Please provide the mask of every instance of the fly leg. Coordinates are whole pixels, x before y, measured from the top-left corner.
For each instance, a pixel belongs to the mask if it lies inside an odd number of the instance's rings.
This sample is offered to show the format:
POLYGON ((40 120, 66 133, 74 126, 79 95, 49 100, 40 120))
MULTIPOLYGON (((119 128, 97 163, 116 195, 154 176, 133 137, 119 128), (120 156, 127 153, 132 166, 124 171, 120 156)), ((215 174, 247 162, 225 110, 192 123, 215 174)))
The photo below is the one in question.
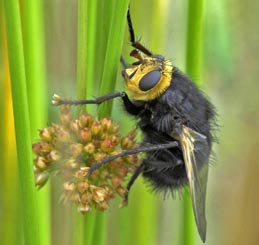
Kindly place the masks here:
MULTIPOLYGON (((114 156, 111 156, 107 158, 92 166, 89 170, 89 174, 90 174, 97 169, 106 164, 118 158, 123 156, 136 154, 142 152, 154 151, 158 150, 162 150, 171 148, 178 147, 178 142, 174 141, 169 143, 163 144, 154 145, 146 144, 133 149, 125 150, 122 152, 114 156)), ((130 191, 131 187, 134 183, 138 176, 142 173, 144 168, 144 164, 142 162, 142 164, 138 166, 127 185, 127 192, 126 192, 123 200, 121 206, 125 206, 127 204, 129 191, 130 191)))
POLYGON ((113 93, 98 97, 94 99, 88 100, 70 100, 62 99, 57 95, 55 95, 53 96, 52 105, 56 106, 65 105, 81 105, 90 104, 94 104, 98 105, 106 101, 119 97, 123 98, 127 94, 124 92, 115 92, 117 93, 113 93))
POLYGON ((124 197, 120 206, 126 206, 128 202, 128 195, 131 188, 135 181, 142 172, 143 172, 144 165, 142 162, 142 164, 138 166, 134 173, 131 177, 128 183, 126 188, 127 190, 127 191, 124 196, 124 197))
POLYGON ((125 150, 118 154, 113 156, 108 157, 92 166, 89 171, 89 175, 90 174, 97 169, 110 162, 116 159, 124 156, 137 154, 141 152, 146 152, 160 150, 171 148, 178 147, 178 142, 174 141, 175 142, 172 142, 164 144, 159 144, 155 145, 149 144, 142 145, 136 148, 132 149, 125 150))
POLYGON ((129 98, 126 92, 122 91, 123 92, 118 92, 112 93, 89 100, 70 100, 62 99, 60 96, 56 95, 53 96, 52 105, 56 106, 67 105, 81 105, 92 104, 99 105, 106 101, 117 98, 122 98, 124 105, 125 108, 127 112, 133 115, 137 115, 143 110, 143 106, 138 106, 133 103, 129 98))

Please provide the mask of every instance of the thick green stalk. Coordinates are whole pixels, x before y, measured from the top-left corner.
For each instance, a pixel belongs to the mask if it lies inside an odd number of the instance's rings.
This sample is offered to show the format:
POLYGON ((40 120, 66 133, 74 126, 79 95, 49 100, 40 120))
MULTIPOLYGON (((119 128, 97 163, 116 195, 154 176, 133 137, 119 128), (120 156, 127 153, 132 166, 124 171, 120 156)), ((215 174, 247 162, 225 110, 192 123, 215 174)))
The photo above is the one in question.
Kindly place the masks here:
MULTIPOLYGON (((201 54, 202 48, 202 33, 203 27, 202 29, 203 23, 203 0, 199 0, 193 1, 189 0, 188 17, 187 35, 186 60, 186 73, 197 83, 195 84, 201 85, 201 81, 200 77, 201 75, 202 53, 201 54)), ((183 231, 182 244, 187 245, 191 245, 195 244, 195 240, 198 234, 197 228, 195 226, 194 216, 192 208, 192 204, 189 191, 186 189, 184 193, 184 199, 183 222, 183 231)))
MULTIPOLYGON (((42 10, 42 6, 40 1, 30 0, 24 0, 22 10, 23 32, 24 54, 27 85, 28 101, 30 116, 32 141, 38 138, 38 129, 44 127, 46 124, 47 112, 46 89, 45 66, 45 61, 44 36, 42 35, 44 32, 42 10)), ((39 212, 39 222, 41 227, 44 227, 40 233, 42 245, 50 244, 50 228, 51 224, 50 219, 50 205, 49 186, 37 193, 39 212)))
MULTIPOLYGON (((87 74, 89 70, 91 65, 86 61, 89 61, 87 54, 88 48, 87 36, 88 24, 88 16, 87 12, 88 8, 88 0, 78 0, 78 29, 77 34, 78 32, 77 51, 77 99, 86 99, 86 93, 89 88, 90 91, 91 83, 87 83, 87 74)), ((92 233, 88 234, 90 229, 85 230, 83 217, 79 217, 80 214, 74 214, 75 223, 75 227, 73 230, 73 244, 81 245, 84 244, 84 232, 86 232, 88 236, 92 233)), ((80 110, 82 107, 77 108, 80 110)))
POLYGON ((96 27, 95 31, 96 35, 96 40, 95 61, 95 75, 94 77, 95 81, 95 85, 92 87, 97 91, 98 91, 103 71, 105 57, 107 44, 109 33, 111 21, 116 0, 110 0, 108 1, 97 1, 98 3, 98 15, 96 19, 96 27))
POLYGON ((36 131, 39 127, 46 125, 47 108, 46 103, 46 88, 45 67, 45 63, 44 32, 42 7, 40 1, 30 0, 23 0, 23 12, 22 16, 23 26, 23 37, 24 51, 25 65, 27 85, 27 89, 29 105, 30 117, 32 132, 35 137, 39 137, 36 131))
MULTIPOLYGON (((121 53, 122 45, 124 34, 126 22, 126 16, 129 0, 123 1, 117 0, 115 6, 114 11, 111 13, 112 15, 111 23, 107 43, 106 52, 104 64, 104 68, 101 81, 99 92, 102 95, 113 92, 115 88, 117 72, 121 53)), ((112 102, 110 101, 100 106, 99 117, 110 115, 112 107, 112 102)))
POLYGON ((73 241, 72 242, 73 245, 87 245, 89 244, 84 241, 84 233, 87 232, 87 228, 86 230, 84 224, 84 219, 85 219, 83 215, 76 210, 72 210, 74 211, 73 214, 72 212, 74 221, 72 227, 73 227, 72 234, 73 232, 72 237, 73 241))
MULTIPOLYGON (((96 81, 94 76, 95 60, 95 51, 96 29, 96 11, 98 2, 93 0, 88 1, 86 0, 78 0, 78 35, 77 58, 77 95, 78 99, 82 99, 91 98, 93 95, 93 86, 96 81)), ((92 112, 96 109, 92 106, 88 106, 88 111, 92 112)))
MULTIPOLYGON (((78 0, 78 35, 77 58, 77 95, 78 99, 82 99, 91 98, 93 94, 93 85, 95 81, 94 75, 95 61, 95 50, 96 28, 96 10, 98 2, 93 0, 78 0)), ((76 216, 78 226, 74 234, 75 239, 74 240, 75 244, 82 244, 89 245, 93 244, 93 233, 95 221, 95 213, 90 213, 92 214, 87 214, 84 220, 77 216, 76 216)), ((96 109, 94 105, 90 105, 87 109, 91 112, 94 112, 96 109)))
POLYGON ((190 193, 188 189, 186 188, 184 191, 184 195, 183 202, 184 200, 183 207, 183 221, 182 238, 181 240, 183 245, 193 245, 195 244, 196 234, 198 232, 195 226, 194 216, 192 208, 192 202, 190 197, 190 193))
POLYGON ((95 76, 95 72, 96 56, 95 58, 96 52, 95 45, 97 32, 96 31, 96 27, 97 9, 98 1, 94 0, 88 0, 87 15, 88 15, 87 28, 87 54, 85 68, 87 69, 86 76, 87 87, 86 90, 86 97, 89 98, 94 95, 93 94, 93 86, 96 82, 95 76))
POLYGON ((77 54, 77 98, 80 99, 85 99, 86 97, 86 86, 88 90, 89 86, 88 87, 87 80, 87 73, 88 69, 87 62, 87 51, 88 47, 87 36, 88 21, 87 10, 87 0, 79 0, 78 3, 78 33, 77 54))
POLYGON ((196 84, 201 85, 202 81, 200 78, 201 74, 202 56, 202 42, 203 38, 202 34, 203 30, 203 0, 195 0, 197 1, 190 0, 189 2, 188 15, 187 38, 186 55, 186 71, 189 76, 194 79, 196 84))
POLYGON ((30 126, 28 104, 27 99, 26 80, 24 59, 21 27, 19 7, 19 0, 5 0, 4 2, 6 25, 8 50, 10 69, 13 105, 15 124, 16 139, 19 170, 19 177, 21 189, 22 207, 22 215, 24 238, 24 244, 29 245, 41 244, 39 236, 39 227, 37 213, 36 201, 32 163, 31 144, 30 126))
MULTIPOLYGON (((124 33, 126 22, 126 15, 128 7, 128 1, 123 1, 117 0, 112 9, 109 5, 109 15, 110 23, 106 48, 104 64, 101 82, 99 91, 99 95, 102 95, 110 93, 114 91, 116 82, 116 79, 120 57, 124 33)), ((106 222, 106 215, 101 213, 97 212, 95 217, 94 238, 94 244, 99 245, 104 244, 106 236, 105 226, 106 222)), ((100 117, 109 116, 111 113, 112 107, 112 103, 111 101, 104 104, 99 107, 98 116, 100 117)))
MULTIPOLYGON (((17 156, 13 153, 16 152, 15 139, 14 128, 13 113, 11 93, 11 88, 9 70, 9 65, 7 55, 7 50, 6 35, 4 35, 3 40, 3 44, 2 48, 3 52, 3 76, 0 82, 1 86, 1 109, 2 121, 7 123, 2 123, 0 127, 0 146, 2 150, 2 154, 0 154, 0 161, 2 162, 1 179, 1 183, 2 201, 3 199, 2 208, 2 215, 0 223, 0 235, 2 244, 11 244, 9 245, 17 244, 21 235, 20 229, 19 202, 19 198, 17 194, 19 189, 18 181, 17 174, 18 176, 17 163, 17 156), (18 234, 15 236, 12 234, 18 234), (16 222, 14 223, 14 219, 16 222)), ((6 27, 2 26, 3 33, 6 33, 4 28, 6 27)), ((5 22, 2 15, 3 24, 4 26, 5 22)))
POLYGON ((107 214, 103 213, 99 211, 96 211, 95 214, 95 219, 93 233, 92 240, 92 244, 99 245, 103 245, 105 244, 107 229, 107 225, 106 227, 107 221, 107 214))
POLYGON ((84 245, 89 245, 94 244, 94 233, 96 217, 96 213, 93 209, 90 213, 86 214, 84 225, 84 245))

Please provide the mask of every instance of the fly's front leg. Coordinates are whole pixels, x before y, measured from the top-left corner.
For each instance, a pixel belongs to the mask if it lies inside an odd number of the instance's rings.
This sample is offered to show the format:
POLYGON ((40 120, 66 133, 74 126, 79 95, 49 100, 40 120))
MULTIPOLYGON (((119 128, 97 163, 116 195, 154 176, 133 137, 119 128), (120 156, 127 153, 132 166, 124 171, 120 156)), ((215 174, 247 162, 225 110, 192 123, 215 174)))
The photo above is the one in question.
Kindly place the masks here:
POLYGON ((56 106, 67 105, 79 105, 94 104, 99 105, 106 101, 119 97, 122 98, 124 104, 125 110, 129 113, 133 115, 138 115, 143 108, 142 106, 138 106, 136 105, 131 101, 126 93, 127 92, 121 91, 123 92, 117 92, 98 97, 94 99, 88 100, 69 100, 63 99, 59 96, 55 94, 53 97, 52 104, 52 105, 56 106))
POLYGON ((145 107, 141 105, 139 106, 138 106, 131 101, 126 93, 125 93, 123 97, 122 95, 122 98, 125 110, 130 114, 135 116, 139 114, 144 108, 145 107))
POLYGON ((104 102, 118 97, 122 97, 125 96, 126 93, 124 92, 115 92, 117 93, 113 93, 98 97, 94 99, 90 100, 69 100, 63 99, 59 96, 55 94, 53 97, 52 104, 52 105, 56 106, 65 105, 79 105, 94 104, 98 105, 104 102))

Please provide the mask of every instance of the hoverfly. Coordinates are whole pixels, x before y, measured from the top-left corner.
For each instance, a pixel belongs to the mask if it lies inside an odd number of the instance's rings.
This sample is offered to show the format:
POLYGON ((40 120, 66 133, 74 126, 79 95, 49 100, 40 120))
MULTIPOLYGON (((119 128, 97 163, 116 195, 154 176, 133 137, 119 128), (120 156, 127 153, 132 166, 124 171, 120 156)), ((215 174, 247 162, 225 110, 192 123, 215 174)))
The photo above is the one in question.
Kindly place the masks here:
MULTIPOLYGON (((146 156, 133 174, 127 186, 129 192, 134 182, 141 173, 157 190, 175 190, 189 183, 193 209, 196 223, 200 236, 204 243, 206 239, 206 226, 205 207, 206 191, 208 172, 208 165, 213 140, 212 131, 215 118, 215 111, 214 107, 196 86, 191 79, 174 66, 171 61, 165 59, 162 55, 154 54, 136 40, 129 10, 128 9, 127 19, 132 49, 130 55, 138 60, 129 66, 121 56, 121 62, 123 67, 122 74, 129 92, 131 92, 133 99, 129 98, 126 92, 117 92, 102 96, 92 100, 82 100, 78 101, 62 100, 54 101, 55 105, 68 104, 72 105, 93 104, 100 104, 108 100, 118 97, 122 98, 125 110, 137 119, 137 124, 143 134, 143 140, 139 147, 134 149, 126 150, 117 155, 109 157, 91 167, 90 173, 113 160, 122 156, 146 152, 146 156)), ((125 197, 125 202, 129 198, 127 193, 125 197)))

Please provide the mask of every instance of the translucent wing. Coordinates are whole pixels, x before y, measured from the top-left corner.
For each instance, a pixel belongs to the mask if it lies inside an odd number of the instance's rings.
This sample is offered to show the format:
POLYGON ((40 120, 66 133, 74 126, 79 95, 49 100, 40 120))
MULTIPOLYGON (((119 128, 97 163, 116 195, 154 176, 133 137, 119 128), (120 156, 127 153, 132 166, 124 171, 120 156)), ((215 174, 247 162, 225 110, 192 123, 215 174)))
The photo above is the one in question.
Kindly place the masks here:
POLYGON ((205 243, 206 237, 206 226, 205 207, 206 191, 208 172, 208 166, 207 162, 209 157, 210 149, 207 140, 205 136, 183 125, 182 132, 180 138, 185 164, 187 175, 189 182, 193 208, 196 224, 201 238, 205 243))

